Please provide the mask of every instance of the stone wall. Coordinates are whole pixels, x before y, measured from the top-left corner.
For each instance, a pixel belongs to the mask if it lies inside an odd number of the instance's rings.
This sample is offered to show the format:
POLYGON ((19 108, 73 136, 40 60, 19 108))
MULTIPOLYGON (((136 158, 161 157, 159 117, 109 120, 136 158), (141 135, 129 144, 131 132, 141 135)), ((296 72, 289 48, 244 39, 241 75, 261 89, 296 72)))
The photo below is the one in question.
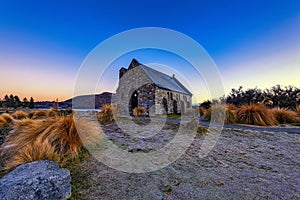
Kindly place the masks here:
POLYGON ((145 107, 149 108, 149 115, 158 115, 175 113, 176 109, 174 109, 174 103, 177 104, 177 109, 177 113, 183 113, 189 108, 191 108, 191 96, 177 92, 172 91, 160 88, 154 85, 153 83, 146 74, 139 66, 134 66, 136 67, 132 67, 123 74, 119 80, 119 85, 116 92, 116 98, 114 98, 115 102, 119 107, 122 115, 127 115, 131 114, 133 108, 130 107, 130 101, 133 94, 137 91, 137 107, 145 107))

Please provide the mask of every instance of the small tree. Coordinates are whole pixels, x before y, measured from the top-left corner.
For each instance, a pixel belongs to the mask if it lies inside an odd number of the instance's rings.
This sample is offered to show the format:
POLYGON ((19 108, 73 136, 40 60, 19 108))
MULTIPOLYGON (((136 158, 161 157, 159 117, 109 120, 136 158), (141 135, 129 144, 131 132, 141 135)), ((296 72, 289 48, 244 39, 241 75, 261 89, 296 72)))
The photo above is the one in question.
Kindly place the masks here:
POLYGON ((32 108, 30 109, 34 108, 35 104, 34 106, 34 100, 31 96, 29 104, 29 108, 32 108))
POLYGON ((18 96, 14 96, 14 107, 16 108, 21 106, 22 104, 18 96))
POLYGON ((23 107, 29 107, 29 102, 27 98, 26 97, 24 98, 22 103, 23 107))

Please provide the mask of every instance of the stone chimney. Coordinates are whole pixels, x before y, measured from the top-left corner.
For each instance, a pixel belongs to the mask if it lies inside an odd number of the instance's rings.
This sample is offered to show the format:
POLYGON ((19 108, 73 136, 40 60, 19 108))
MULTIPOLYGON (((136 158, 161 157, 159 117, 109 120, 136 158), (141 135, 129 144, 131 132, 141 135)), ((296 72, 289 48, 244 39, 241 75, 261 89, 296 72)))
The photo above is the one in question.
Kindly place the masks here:
POLYGON ((127 69, 123 67, 119 70, 119 79, 121 79, 121 78, 127 71, 127 69))

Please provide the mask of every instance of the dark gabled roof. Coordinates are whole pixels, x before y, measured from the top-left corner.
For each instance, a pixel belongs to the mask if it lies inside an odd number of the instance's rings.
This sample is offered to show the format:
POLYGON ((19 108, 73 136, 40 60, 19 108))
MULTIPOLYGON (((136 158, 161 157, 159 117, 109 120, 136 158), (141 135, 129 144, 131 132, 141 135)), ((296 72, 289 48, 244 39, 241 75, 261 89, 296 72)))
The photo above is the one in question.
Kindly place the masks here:
MULTIPOLYGON (((153 69, 149 67, 142 64, 138 65, 141 67, 153 83, 157 86, 161 88, 170 90, 185 94, 190 95, 192 95, 192 93, 181 84, 174 76, 172 77, 163 73, 153 69)), ((134 60, 136 61, 135 58, 134 60)))

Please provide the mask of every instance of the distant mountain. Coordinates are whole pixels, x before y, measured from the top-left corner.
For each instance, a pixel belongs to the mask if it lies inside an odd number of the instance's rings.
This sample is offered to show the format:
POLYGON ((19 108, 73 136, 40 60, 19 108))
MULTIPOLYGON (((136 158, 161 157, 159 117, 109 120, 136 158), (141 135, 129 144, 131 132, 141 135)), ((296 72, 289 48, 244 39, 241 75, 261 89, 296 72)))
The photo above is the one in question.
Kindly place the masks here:
MULTIPOLYGON (((97 108, 95 109, 102 107, 102 105, 111 103, 112 93, 108 92, 104 92, 100 94, 83 95, 72 98, 58 103, 59 107, 60 108, 64 109, 73 108, 72 105, 76 106, 76 108, 92 109, 97 108), (95 99, 95 105, 90 105, 95 99)), ((53 101, 38 101, 40 102, 35 102, 35 108, 44 109, 48 109, 52 107, 57 102, 53 101)))
POLYGON ((111 103, 112 93, 108 92, 104 92, 100 94, 83 95, 75 97, 59 103, 59 107, 64 108, 72 108, 72 106, 74 106, 73 108, 85 108, 85 109, 89 108, 91 109, 98 108, 102 107, 102 105, 111 103), (95 99, 95 106, 91 105, 91 101, 92 103, 95 99))

